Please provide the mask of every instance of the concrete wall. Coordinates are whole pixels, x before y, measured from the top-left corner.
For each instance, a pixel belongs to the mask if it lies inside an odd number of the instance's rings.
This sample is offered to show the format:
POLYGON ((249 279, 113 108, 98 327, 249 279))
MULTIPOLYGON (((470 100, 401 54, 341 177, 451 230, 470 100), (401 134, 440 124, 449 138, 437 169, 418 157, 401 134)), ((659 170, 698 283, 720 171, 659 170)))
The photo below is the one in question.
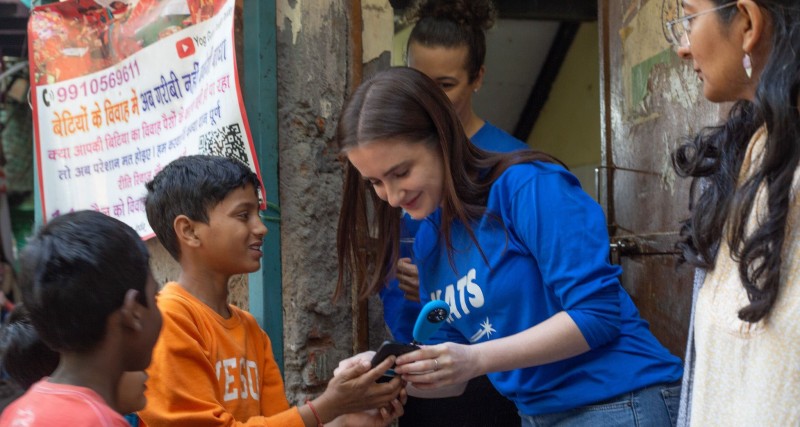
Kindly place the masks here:
POLYGON ((280 189, 284 324, 285 380, 288 398, 295 402, 322 392, 339 360, 352 355, 353 341, 352 318, 349 295, 335 303, 331 301, 337 275, 335 239, 342 182, 342 169, 337 159, 338 149, 334 139, 336 123, 346 95, 352 89, 347 85, 354 72, 360 70, 360 64, 353 64, 353 59, 364 58, 368 68, 378 69, 388 64, 390 46, 381 48, 367 42, 391 43, 391 10, 387 1, 363 0, 363 9, 351 9, 362 5, 358 1, 331 0, 323 2, 312 0, 279 0, 277 7, 277 28, 280 189), (360 39, 351 44, 351 25, 357 25, 354 35, 364 31, 363 51, 353 56, 350 46, 361 47, 360 39), (351 22, 355 15, 362 15, 365 22, 351 22), (379 37, 383 25, 389 37, 379 37))

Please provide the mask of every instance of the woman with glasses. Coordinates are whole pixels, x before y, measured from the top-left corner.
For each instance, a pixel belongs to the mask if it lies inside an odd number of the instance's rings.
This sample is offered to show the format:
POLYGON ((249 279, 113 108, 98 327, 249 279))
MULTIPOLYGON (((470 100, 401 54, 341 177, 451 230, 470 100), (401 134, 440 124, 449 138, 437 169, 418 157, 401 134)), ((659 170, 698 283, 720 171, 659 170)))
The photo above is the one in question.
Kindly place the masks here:
POLYGON ((702 83, 704 96, 711 102, 734 102, 724 123, 703 129, 673 152, 673 164, 680 175, 694 177, 693 188, 701 194, 691 202, 691 216, 683 223, 682 259, 707 271, 695 294, 692 331, 687 354, 687 375, 681 421, 691 425, 800 426, 800 260, 800 112, 800 3, 796 0, 741 0, 737 1, 683 0, 683 17, 668 23, 679 56, 690 62, 702 83))

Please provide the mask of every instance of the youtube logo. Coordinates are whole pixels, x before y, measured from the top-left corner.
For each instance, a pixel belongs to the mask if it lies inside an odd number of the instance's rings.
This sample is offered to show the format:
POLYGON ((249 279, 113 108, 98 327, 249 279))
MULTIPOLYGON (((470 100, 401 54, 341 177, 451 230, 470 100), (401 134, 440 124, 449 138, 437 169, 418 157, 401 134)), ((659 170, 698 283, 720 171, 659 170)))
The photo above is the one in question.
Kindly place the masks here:
POLYGON ((184 58, 193 55, 195 52, 195 45, 191 37, 187 37, 176 42, 176 47, 179 58, 184 58))

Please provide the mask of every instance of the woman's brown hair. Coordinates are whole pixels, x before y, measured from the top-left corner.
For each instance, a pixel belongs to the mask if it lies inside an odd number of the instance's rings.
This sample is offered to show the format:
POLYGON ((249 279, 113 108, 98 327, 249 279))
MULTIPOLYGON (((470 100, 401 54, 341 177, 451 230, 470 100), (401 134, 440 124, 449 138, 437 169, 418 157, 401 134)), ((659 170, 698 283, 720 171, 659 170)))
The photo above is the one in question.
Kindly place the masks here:
POLYGON ((343 197, 338 226, 337 241, 339 271, 335 296, 339 297, 347 280, 356 280, 361 298, 374 294, 392 275, 397 258, 401 210, 379 199, 373 189, 345 157, 349 149, 378 140, 425 144, 440 157, 443 173, 440 232, 451 255, 450 225, 454 220, 464 224, 473 241, 478 245, 470 224, 484 214, 488 194, 492 184, 499 175, 513 164, 534 161, 561 162, 548 155, 532 150, 525 150, 510 154, 491 153, 479 149, 470 142, 448 98, 430 78, 418 71, 403 67, 397 67, 380 73, 359 87, 345 106, 338 125, 337 134, 345 169, 343 197))

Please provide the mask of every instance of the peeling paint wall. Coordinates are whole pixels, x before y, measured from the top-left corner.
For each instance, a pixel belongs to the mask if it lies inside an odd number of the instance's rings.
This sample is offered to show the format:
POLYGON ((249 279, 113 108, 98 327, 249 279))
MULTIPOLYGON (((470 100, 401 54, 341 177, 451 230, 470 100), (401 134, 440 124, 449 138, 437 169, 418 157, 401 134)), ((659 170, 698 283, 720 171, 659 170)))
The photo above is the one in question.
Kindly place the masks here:
POLYGON ((604 91, 604 147, 603 156, 605 185, 600 198, 607 210, 612 240, 624 239, 637 245, 637 249, 621 257, 623 272, 621 279, 655 336, 678 357, 684 354, 691 302, 692 270, 686 264, 678 265, 672 252, 678 239, 679 222, 688 216, 689 180, 679 178, 672 169, 670 156, 683 137, 694 133, 701 127, 717 123, 724 108, 707 102, 702 95, 702 85, 689 62, 677 57, 666 36, 666 22, 676 17, 677 2, 673 0, 602 0, 600 26, 606 31, 602 57, 607 67, 602 66, 604 91))
POLYGON ((363 33, 362 37, 363 41, 363 62, 367 63, 379 58, 392 48, 394 29, 393 10, 387 0, 363 0, 362 5, 363 33))
POLYGON ((345 98, 350 89, 347 85, 352 60, 349 51, 351 25, 363 25, 364 60, 377 69, 388 63, 392 29, 389 1, 367 0, 362 5, 363 22, 351 23, 353 1, 279 0, 277 6, 277 28, 280 189, 284 324, 284 375, 288 399, 295 403, 322 392, 339 360, 351 356, 353 343, 352 318, 348 295, 334 303, 332 298, 337 276, 335 237, 341 198, 342 174, 335 137, 335 126, 345 98), (384 38, 378 36, 383 25, 387 25, 386 47, 380 48, 384 38))

